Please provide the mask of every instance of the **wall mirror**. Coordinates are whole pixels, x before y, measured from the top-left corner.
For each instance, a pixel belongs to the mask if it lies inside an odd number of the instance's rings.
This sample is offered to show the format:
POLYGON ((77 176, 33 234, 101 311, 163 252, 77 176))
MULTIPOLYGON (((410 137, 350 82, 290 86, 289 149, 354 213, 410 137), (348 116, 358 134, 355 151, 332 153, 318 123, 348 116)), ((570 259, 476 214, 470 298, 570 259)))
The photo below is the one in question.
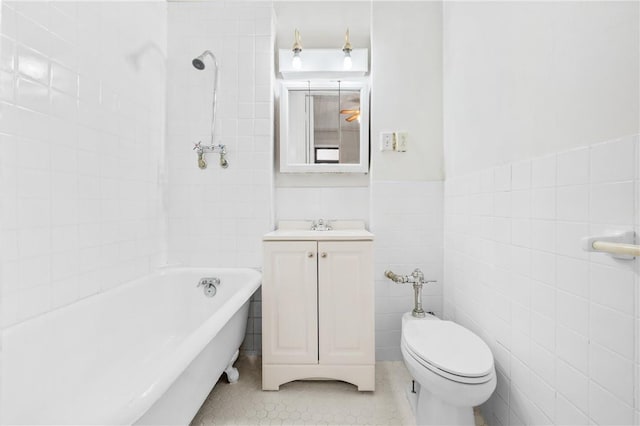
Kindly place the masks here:
POLYGON ((303 81, 283 81, 280 96, 280 172, 289 173, 367 173, 369 165, 369 97, 368 88, 364 82, 356 81, 327 81, 323 82, 303 81))

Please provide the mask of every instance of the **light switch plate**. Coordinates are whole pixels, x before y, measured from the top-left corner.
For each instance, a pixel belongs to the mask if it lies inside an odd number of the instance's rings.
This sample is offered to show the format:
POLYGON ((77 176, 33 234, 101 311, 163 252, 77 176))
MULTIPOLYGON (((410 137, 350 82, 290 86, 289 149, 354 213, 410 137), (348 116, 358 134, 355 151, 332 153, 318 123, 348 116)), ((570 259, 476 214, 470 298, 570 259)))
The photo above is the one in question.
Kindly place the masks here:
POLYGON ((393 151, 394 149, 394 133, 390 132, 382 132, 380 135, 380 151, 393 151))

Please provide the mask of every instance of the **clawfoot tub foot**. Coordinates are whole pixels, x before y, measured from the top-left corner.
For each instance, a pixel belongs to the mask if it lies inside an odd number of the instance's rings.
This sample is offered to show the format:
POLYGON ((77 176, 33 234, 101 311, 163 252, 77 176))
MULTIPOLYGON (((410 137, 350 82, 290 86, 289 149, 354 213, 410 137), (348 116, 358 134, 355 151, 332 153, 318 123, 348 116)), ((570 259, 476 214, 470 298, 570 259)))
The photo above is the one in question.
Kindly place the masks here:
POLYGON ((232 357, 227 366, 224 372, 227 376, 228 382, 231 384, 237 383, 237 382, 239 378, 239 372, 237 368, 233 367, 233 365, 238 358, 239 354, 239 350, 237 350, 232 357))

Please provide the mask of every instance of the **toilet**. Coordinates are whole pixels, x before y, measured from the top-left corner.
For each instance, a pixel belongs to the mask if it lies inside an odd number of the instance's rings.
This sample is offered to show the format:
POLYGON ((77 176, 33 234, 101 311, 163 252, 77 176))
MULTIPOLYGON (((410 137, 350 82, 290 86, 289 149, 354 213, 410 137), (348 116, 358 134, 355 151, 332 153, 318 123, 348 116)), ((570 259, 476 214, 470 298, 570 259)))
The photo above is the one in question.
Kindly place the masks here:
POLYGON ((491 396, 496 386, 496 377, 492 352, 483 340, 467 329, 451 321, 440 320, 434 316, 428 315, 424 318, 416 318, 409 313, 403 316, 402 327, 401 349, 406 367, 416 383, 414 390, 417 394, 415 405, 416 425, 474 425, 473 407, 482 404, 491 396))

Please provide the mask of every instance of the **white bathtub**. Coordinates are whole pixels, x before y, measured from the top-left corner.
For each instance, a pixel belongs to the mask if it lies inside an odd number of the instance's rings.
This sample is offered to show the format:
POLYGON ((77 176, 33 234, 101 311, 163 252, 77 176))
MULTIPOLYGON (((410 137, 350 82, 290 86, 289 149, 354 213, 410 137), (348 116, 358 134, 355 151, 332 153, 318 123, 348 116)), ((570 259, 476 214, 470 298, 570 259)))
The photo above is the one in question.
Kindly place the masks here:
POLYGON ((2 388, 0 394, 0 421, 4 424, 184 424, 191 420, 214 385, 235 355, 244 337, 250 296, 259 288, 261 278, 259 272, 249 269, 233 269, 178 268, 168 269, 6 329, 3 336, 2 388), (218 277, 222 280, 215 297, 209 298, 196 286, 201 277, 218 277))

